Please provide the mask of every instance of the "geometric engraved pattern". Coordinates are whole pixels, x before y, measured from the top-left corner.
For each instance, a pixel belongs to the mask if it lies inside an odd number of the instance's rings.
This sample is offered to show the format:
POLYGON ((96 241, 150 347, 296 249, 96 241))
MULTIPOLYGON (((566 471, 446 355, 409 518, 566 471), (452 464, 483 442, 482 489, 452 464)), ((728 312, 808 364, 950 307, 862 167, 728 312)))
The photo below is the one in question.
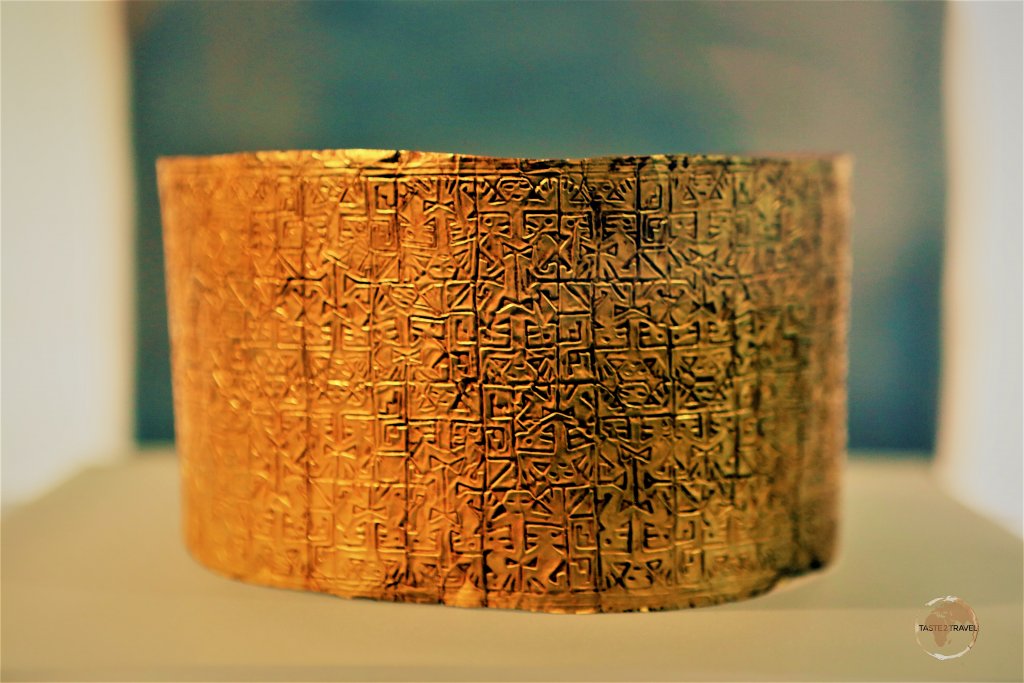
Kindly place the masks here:
POLYGON ((819 567, 834 555, 839 477, 845 451, 846 337, 849 270, 847 159, 840 157, 651 156, 542 161, 412 152, 345 150, 260 153, 160 160, 178 444, 181 456, 186 539, 196 559, 224 574, 263 584, 390 600, 567 612, 653 610, 709 604, 763 593, 781 577, 819 567))

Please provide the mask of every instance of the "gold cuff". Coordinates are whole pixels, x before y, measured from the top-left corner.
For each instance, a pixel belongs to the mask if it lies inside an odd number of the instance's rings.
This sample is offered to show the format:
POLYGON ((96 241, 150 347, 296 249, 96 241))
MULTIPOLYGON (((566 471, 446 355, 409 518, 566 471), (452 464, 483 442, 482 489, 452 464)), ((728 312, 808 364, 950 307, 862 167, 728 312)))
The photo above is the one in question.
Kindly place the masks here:
POLYGON ((834 555, 840 466, 844 457, 848 246, 848 160, 844 157, 649 156, 540 161, 398 151, 343 150, 165 158, 158 161, 168 280, 177 437, 181 460, 187 545, 198 560, 221 573, 255 583, 379 599, 562 612, 596 612, 680 608, 737 599, 766 591, 782 576, 819 567, 834 555))

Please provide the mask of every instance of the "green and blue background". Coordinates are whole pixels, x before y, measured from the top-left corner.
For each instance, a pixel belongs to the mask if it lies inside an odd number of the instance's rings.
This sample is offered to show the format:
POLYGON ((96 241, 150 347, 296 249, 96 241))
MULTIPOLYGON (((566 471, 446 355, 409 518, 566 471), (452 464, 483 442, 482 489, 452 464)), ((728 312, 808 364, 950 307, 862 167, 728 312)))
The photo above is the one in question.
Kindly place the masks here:
POLYGON ((931 452, 935 430, 939 358, 939 309, 945 190, 941 87, 944 6, 940 3, 646 2, 142 2, 129 4, 133 125, 138 221, 137 250, 136 436, 144 443, 174 438, 159 211, 154 168, 157 156, 291 148, 398 148, 511 156, 551 157, 646 153, 842 151, 855 155, 853 240, 854 268, 849 371, 850 446, 857 448, 931 452))

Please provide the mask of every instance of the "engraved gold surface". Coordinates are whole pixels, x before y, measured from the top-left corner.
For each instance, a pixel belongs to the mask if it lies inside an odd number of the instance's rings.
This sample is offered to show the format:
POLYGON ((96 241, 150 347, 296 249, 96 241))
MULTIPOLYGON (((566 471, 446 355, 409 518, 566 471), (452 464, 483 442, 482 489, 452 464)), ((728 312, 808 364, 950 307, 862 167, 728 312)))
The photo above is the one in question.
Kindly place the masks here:
POLYGON ((219 572, 256 583, 380 599, 563 612, 599 612, 688 607, 747 597, 768 589, 782 576, 817 568, 834 556, 839 475, 844 457, 848 246, 848 161, 843 157, 646 156, 564 160, 523 160, 415 152, 340 150, 168 158, 158 161, 169 292, 177 436, 181 459, 186 540, 195 558, 219 572))

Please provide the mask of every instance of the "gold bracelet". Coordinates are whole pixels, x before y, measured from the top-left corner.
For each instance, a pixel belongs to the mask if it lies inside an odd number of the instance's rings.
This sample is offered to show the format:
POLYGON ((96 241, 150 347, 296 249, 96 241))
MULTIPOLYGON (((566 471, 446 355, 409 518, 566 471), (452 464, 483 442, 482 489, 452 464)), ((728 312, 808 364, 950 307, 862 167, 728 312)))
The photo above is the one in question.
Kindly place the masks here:
POLYGON ((820 567, 834 556, 840 469, 845 456, 846 346, 849 276, 847 157, 661 155, 563 160, 531 160, 399 151, 340 150, 165 158, 158 160, 169 294, 177 439, 181 459, 186 540, 197 560, 221 573, 254 583, 387 600, 579 613, 667 609, 703 605, 756 595, 786 576, 820 567))

